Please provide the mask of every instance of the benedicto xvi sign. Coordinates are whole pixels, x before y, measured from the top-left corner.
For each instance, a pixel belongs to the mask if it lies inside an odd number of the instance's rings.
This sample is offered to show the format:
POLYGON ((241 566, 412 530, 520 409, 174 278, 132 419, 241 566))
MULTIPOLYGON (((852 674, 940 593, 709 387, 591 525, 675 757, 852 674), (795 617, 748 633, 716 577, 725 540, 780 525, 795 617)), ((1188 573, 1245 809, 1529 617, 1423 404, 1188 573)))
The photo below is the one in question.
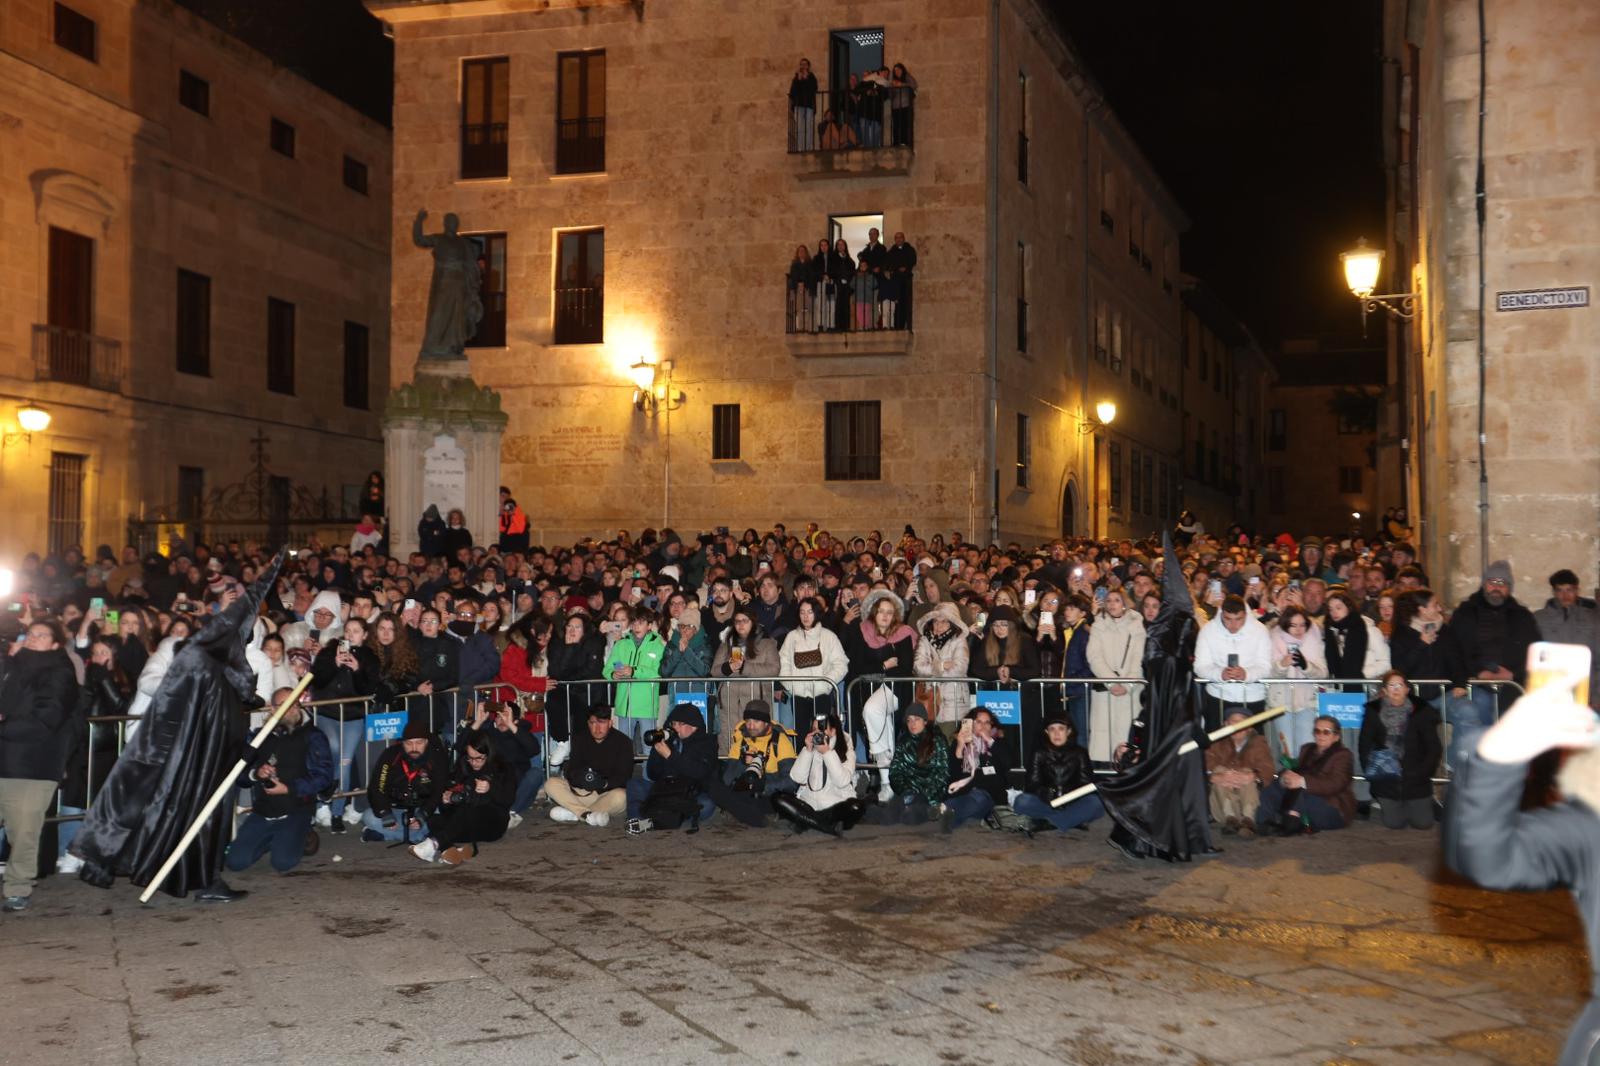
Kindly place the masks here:
POLYGON ((1590 291, 1588 287, 1573 287, 1497 292, 1496 297, 1496 310, 1500 312, 1558 308, 1563 309, 1587 307, 1590 303, 1590 291))

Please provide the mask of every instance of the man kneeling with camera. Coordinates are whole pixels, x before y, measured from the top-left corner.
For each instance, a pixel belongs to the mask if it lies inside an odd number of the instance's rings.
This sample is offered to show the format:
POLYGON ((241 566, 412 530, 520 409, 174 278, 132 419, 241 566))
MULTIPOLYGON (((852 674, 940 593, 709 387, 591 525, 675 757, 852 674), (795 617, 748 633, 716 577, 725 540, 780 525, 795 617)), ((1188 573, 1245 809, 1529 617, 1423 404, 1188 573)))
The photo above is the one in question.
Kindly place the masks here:
MULTIPOLYGON (((228 870, 241 872, 269 853, 272 867, 281 874, 297 866, 306 851, 318 793, 334 784, 337 772, 328 739, 310 722, 299 702, 290 707, 259 751, 255 765, 245 772, 252 791, 251 812, 240 826, 225 855, 228 870)), ((274 700, 281 702, 291 694, 285 687, 274 693, 274 700)))
POLYGON ((369 779, 368 809, 360 814, 364 828, 360 839, 369 842, 411 842, 425 835, 427 814, 437 802, 449 779, 449 764, 443 749, 431 735, 425 720, 418 718, 408 722, 399 745, 387 746, 377 759, 369 779))
POLYGON ((612 707, 597 702, 587 710, 587 731, 573 730, 570 753, 563 767, 563 776, 549 779, 545 784, 546 793, 554 805, 549 814, 553 821, 564 823, 583 821, 594 827, 606 826, 612 817, 624 813, 627 805, 626 789, 633 772, 633 745, 627 736, 613 729, 612 707))
POLYGON ((779 724, 773 724, 771 706, 767 701, 759 698, 748 701, 743 711, 742 722, 734 731, 726 759, 730 766, 723 779, 735 790, 761 795, 776 791, 793 791, 799 787, 789 776, 789 771, 797 755, 794 736, 779 724))
POLYGON ((428 837, 410 849, 415 856, 426 862, 440 861, 453 867, 478 854, 478 843, 499 840, 506 831, 516 788, 516 778, 510 765, 500 758, 489 738, 481 732, 468 732, 463 738, 461 753, 436 813, 428 818, 428 837))

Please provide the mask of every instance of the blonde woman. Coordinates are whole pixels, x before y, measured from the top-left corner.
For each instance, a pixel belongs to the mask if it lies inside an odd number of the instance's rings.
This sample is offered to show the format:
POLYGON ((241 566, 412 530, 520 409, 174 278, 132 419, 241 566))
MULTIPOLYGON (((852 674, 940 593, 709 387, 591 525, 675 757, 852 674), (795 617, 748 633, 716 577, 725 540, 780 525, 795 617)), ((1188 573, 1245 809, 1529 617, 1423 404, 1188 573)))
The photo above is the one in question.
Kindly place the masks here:
MULTIPOLYGON (((1142 678, 1142 662, 1145 639, 1144 623, 1138 612, 1130 610, 1122 589, 1110 589, 1090 631, 1087 653, 1092 674, 1099 678, 1142 678)), ((1139 705, 1141 694, 1140 687, 1114 683, 1093 687, 1090 696, 1088 746, 1091 762, 1110 763, 1115 747, 1125 741, 1139 705)))

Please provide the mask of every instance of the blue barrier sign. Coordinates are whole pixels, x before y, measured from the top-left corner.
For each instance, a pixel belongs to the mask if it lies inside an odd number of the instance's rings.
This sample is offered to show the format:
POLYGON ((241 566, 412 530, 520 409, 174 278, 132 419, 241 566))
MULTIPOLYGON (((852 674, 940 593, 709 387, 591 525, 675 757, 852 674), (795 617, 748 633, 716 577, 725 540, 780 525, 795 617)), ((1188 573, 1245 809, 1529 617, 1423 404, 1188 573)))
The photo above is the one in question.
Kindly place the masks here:
POLYGON ((689 704, 695 706, 700 712, 704 721, 710 724, 711 720, 709 709, 709 696, 707 691, 703 689, 685 689, 673 688, 671 692, 671 702, 674 706, 678 704, 689 704))
POLYGON ((1343 729, 1359 729, 1364 718, 1366 697, 1359 693, 1318 693, 1318 714, 1331 716, 1338 720, 1343 729))
POLYGON ((379 715, 368 715, 366 719, 366 739, 370 742, 395 740, 401 737, 408 723, 409 713, 404 711, 379 715))
POLYGON ((1021 725, 1021 693, 1017 691, 993 690, 979 690, 976 694, 976 706, 989 710, 998 723, 1004 724, 1021 725))

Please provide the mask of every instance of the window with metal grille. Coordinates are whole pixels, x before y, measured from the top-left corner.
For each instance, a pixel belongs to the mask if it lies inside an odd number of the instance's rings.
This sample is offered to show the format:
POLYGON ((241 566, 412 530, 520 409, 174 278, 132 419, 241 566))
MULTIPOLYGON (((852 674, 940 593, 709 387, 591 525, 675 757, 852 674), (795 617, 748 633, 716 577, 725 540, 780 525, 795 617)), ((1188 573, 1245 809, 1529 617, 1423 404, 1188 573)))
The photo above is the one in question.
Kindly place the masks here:
POLYGON ((88 457, 84 455, 51 451, 48 509, 48 547, 51 555, 60 556, 69 546, 81 546, 83 539, 84 484, 88 457))
POLYGON ((1359 495, 1363 487, 1363 472, 1360 466, 1340 466, 1339 471, 1339 493, 1359 495))
POLYGON ((368 170, 367 165, 346 154, 343 158, 343 184, 348 188, 363 195, 368 195, 368 170))
POLYGON ((97 62, 97 24, 93 19, 61 3, 55 3, 54 8, 53 39, 56 45, 91 62, 97 62))
POLYGON ((1030 483, 1031 445, 1029 416, 1019 413, 1016 417, 1016 484, 1018 488, 1028 488, 1030 483))
POLYGON ((270 391, 293 395, 295 390, 295 325, 296 309, 293 303, 269 297, 267 313, 268 322, 267 341, 267 386, 270 391))
POLYGON ((740 404, 717 404, 712 406, 712 460, 736 460, 740 458, 740 404))
POLYGON ((474 336, 466 342, 465 347, 504 347, 506 342, 507 300, 506 262, 506 233, 481 233, 468 235, 471 240, 479 246, 480 297, 483 313, 474 336))
POLYGON ((506 177, 508 172, 509 104, 509 59, 505 57, 464 60, 462 70, 461 175, 464 179, 506 177))
POLYGON ((603 299, 604 229, 589 229, 562 232, 558 235, 555 290, 554 344, 597 344, 603 342, 603 299))
POLYGON ((210 277, 180 268, 177 272, 176 329, 176 368, 179 372, 204 376, 209 376, 210 324, 210 277))
POLYGON ((1027 292, 1028 284, 1027 249, 1025 243, 1018 241, 1016 252, 1017 286, 1017 350, 1022 353, 1028 352, 1029 333, 1027 292))
POLYGON ((881 411, 879 401, 852 401, 848 402, 830 402, 825 405, 825 480, 878 480, 881 475, 881 411))
POLYGON ((273 116, 270 121, 269 145, 272 150, 289 158, 295 158, 295 126, 273 116))
POLYGON ((556 174, 601 173, 605 170, 606 55, 603 51, 558 53, 558 89, 556 131, 556 174))
POLYGON ((209 82, 188 70, 180 70, 179 87, 179 102, 185 107, 203 116, 209 116, 209 82))
POLYGON ((344 350, 343 381, 344 405, 351 409, 364 410, 369 409, 369 331, 367 326, 347 320, 344 324, 344 350))
POLYGON ((1109 442, 1109 506, 1113 509, 1121 509, 1123 502, 1123 484, 1122 451, 1120 442, 1113 441, 1109 442))

